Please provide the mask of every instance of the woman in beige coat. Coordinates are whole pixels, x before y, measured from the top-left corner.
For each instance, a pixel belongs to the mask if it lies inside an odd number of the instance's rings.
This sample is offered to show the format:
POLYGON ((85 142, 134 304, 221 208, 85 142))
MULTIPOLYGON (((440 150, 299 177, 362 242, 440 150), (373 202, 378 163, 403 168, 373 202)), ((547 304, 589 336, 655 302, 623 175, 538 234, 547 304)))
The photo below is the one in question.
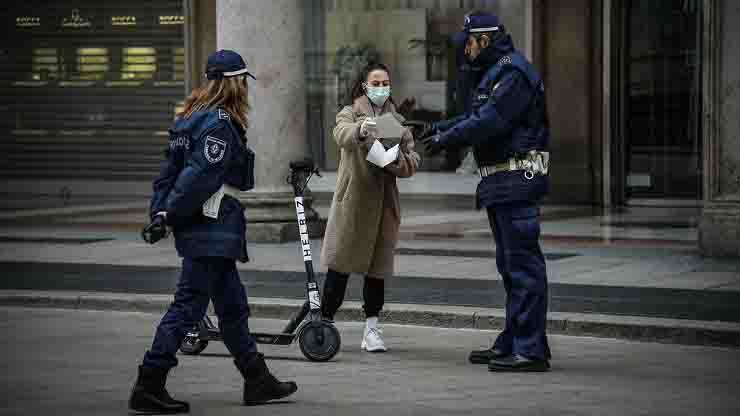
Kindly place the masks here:
POLYGON ((321 263, 328 269, 323 290, 322 313, 325 319, 332 320, 343 301, 350 272, 365 274, 363 292, 366 323, 361 349, 371 352, 382 352, 386 349, 377 326, 379 313, 384 303, 384 279, 393 274, 394 252, 397 243, 400 224, 400 207, 396 177, 412 177, 418 166, 421 157, 414 151, 414 142, 411 133, 407 129, 401 138, 399 158, 383 169, 365 160, 369 150, 376 138, 377 129, 371 120, 390 111, 401 124, 404 119, 396 111, 393 101, 390 97, 390 80, 388 68, 378 63, 366 66, 359 75, 352 90, 353 104, 345 107, 337 114, 333 136, 341 151, 336 188, 333 198, 322 250, 321 263))

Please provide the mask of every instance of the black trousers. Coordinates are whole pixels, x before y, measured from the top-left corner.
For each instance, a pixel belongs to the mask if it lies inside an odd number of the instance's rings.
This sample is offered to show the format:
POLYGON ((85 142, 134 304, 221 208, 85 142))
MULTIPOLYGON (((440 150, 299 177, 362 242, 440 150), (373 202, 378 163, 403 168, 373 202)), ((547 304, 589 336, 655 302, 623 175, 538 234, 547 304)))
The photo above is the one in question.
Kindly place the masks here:
MULTIPOLYGON (((325 280, 322 295, 322 315, 327 318, 333 320, 335 314, 343 302, 349 277, 349 274, 342 273, 329 269, 325 280)), ((366 318, 378 317, 384 303, 384 280, 365 276, 363 287, 363 308, 366 318)))

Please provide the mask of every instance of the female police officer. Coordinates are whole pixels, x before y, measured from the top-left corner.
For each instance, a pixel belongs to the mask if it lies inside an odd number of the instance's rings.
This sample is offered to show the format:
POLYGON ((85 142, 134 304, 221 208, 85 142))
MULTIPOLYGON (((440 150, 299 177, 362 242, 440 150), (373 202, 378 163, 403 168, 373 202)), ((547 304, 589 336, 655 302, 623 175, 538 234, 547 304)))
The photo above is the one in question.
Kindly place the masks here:
POLYGON ((209 56, 206 68, 207 83, 190 94, 170 133, 170 142, 160 176, 154 181, 151 208, 152 224, 165 223, 173 229, 178 253, 183 257, 183 268, 173 302, 159 324, 151 349, 145 355, 128 405, 132 411, 144 413, 177 413, 189 411, 188 403, 171 399, 165 388, 167 372, 178 363, 175 354, 188 330, 206 314, 209 299, 213 301, 224 341, 245 381, 243 399, 245 405, 253 405, 288 396, 298 390, 294 382, 280 382, 270 374, 249 330, 247 321, 249 312, 245 290, 239 278, 235 261, 246 257, 244 210, 236 197, 238 192, 251 189, 254 185, 253 173, 254 153, 246 146, 245 131, 248 125, 246 115, 248 109, 246 76, 252 77, 240 55, 230 50, 221 50, 209 56))

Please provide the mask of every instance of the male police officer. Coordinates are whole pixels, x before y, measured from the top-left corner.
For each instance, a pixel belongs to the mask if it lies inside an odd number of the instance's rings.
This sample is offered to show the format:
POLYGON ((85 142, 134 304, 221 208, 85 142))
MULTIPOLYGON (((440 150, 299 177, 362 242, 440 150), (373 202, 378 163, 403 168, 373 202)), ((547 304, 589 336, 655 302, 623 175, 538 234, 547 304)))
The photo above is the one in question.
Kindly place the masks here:
POLYGON ((485 73, 473 92, 471 112, 457 118, 432 124, 424 135, 430 136, 424 140, 428 150, 435 153, 448 146, 472 144, 482 179, 477 188, 477 204, 487 208, 496 244, 496 263, 507 293, 505 328, 490 349, 472 352, 469 358, 472 363, 487 363, 491 371, 548 371, 550 354, 546 336, 547 286, 545 261, 538 242, 540 230, 538 203, 549 189, 547 173, 549 132, 545 104, 544 85, 531 64, 513 46, 513 42, 495 15, 475 13, 466 17, 463 31, 454 37, 457 43, 464 43, 465 54, 472 64, 481 67, 485 73))

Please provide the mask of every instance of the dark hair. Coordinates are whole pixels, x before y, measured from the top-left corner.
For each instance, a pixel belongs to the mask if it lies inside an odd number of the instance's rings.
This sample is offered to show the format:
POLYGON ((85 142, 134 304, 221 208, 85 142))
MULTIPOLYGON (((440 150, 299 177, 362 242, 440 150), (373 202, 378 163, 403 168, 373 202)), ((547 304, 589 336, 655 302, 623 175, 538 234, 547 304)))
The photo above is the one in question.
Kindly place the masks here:
MULTIPOLYGON (((377 70, 385 71, 390 77, 391 72, 387 66, 381 63, 375 62, 371 62, 361 69, 350 90, 350 98, 351 102, 347 105, 352 105, 356 99, 365 95, 366 93, 363 87, 363 83, 365 83, 370 73, 377 70)), ((392 98, 388 97, 392 104, 393 103, 392 98)))

